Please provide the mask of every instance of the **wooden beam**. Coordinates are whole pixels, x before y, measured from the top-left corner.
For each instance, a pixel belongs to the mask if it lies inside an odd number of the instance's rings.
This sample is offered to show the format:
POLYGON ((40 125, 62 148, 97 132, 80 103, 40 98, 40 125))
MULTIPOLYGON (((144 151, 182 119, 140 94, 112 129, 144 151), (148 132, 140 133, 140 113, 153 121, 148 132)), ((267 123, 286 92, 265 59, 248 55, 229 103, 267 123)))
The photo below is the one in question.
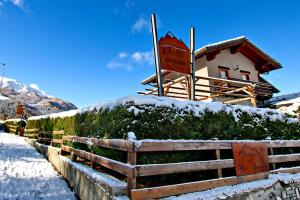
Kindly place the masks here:
POLYGON ((131 152, 133 147, 133 143, 131 141, 120 139, 101 139, 85 137, 71 136, 63 136, 63 140, 77 143, 88 144, 97 146, 107 148, 124 151, 128 151, 131 152))
POLYGON ((295 153, 297 154, 293 154, 279 155, 273 155, 269 156, 269 162, 272 163, 280 163, 287 162, 300 161, 300 153, 295 153))
POLYGON ((189 172, 195 171, 199 171, 212 170, 222 168, 232 168, 234 167, 234 163, 233 159, 222 159, 224 160, 219 160, 199 161, 187 162, 175 163, 157 164, 137 165, 137 176, 149 176, 154 175, 171 174, 189 172))
POLYGON ((206 190, 218 187, 229 185, 233 185, 248 182, 267 178, 268 177, 268 173, 261 173, 259 174, 251 175, 236 177, 230 177, 219 179, 215 179, 203 181, 194 182, 172 185, 164 186, 149 188, 140 189, 132 190, 131 195, 132 199, 135 200, 151 199, 158 198, 182 194, 194 192, 206 190))
POLYGON ((245 98, 241 98, 227 101, 223 102, 226 104, 237 103, 238 102, 250 100, 253 99, 251 97, 247 97, 245 98))
POLYGON ((186 140, 168 140, 168 143, 163 140, 157 140, 151 141, 143 140, 140 145, 136 146, 136 151, 139 152, 145 152, 166 151, 181 151, 202 150, 207 150, 224 149, 232 149, 231 142, 227 141, 217 141, 219 142, 206 140, 207 141, 201 140, 192 140, 194 141, 186 140))
POLYGON ((133 176, 133 171, 134 167, 128 164, 125 164, 121 162, 114 160, 101 156, 92 154, 92 153, 81 150, 78 150, 74 148, 68 146, 62 145, 60 150, 71 153, 76 156, 83 158, 87 160, 92 161, 102 166, 117 172, 125 175, 131 177, 133 176))
POLYGON ((211 61, 211 60, 215 59, 216 55, 220 53, 222 51, 219 50, 215 50, 217 51, 208 52, 206 55, 206 57, 207 61, 211 61))

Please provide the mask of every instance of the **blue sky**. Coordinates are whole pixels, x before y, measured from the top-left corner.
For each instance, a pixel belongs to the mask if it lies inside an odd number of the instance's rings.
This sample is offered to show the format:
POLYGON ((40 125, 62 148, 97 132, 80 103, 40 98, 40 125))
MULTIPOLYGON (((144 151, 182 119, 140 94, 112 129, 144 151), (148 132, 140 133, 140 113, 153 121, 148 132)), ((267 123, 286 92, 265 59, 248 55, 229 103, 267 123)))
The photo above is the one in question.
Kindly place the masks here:
POLYGON ((0 0, 0 62, 5 62, 7 66, 6 76, 27 83, 35 83, 49 94, 68 100, 82 107, 102 101, 133 94, 142 89, 141 81, 155 72, 152 51, 152 40, 149 26, 151 13, 155 12, 158 16, 159 26, 159 36, 163 36, 169 30, 175 35, 188 43, 189 39, 189 28, 194 25, 196 29, 196 49, 206 44, 211 43, 244 35, 281 63, 284 68, 269 74, 265 77, 281 90, 283 94, 300 91, 299 72, 300 62, 299 58, 300 54, 300 16, 299 11, 300 3, 296 1, 264 1, 260 0, 244 1, 192 1, 126 0, 122 1, 72 0, 0 0))

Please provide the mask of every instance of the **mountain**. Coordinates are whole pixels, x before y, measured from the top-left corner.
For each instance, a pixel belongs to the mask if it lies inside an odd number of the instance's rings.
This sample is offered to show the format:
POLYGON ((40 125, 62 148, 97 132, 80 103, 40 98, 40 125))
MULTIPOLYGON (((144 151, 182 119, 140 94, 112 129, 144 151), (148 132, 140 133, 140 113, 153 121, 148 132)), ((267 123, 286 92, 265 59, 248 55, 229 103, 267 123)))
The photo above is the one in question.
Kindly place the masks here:
POLYGON ((269 101, 270 106, 280 111, 292 114, 300 114, 300 91, 299 93, 295 93, 274 97, 271 99, 269 101))
POLYGON ((10 78, 3 77, 2 85, 0 81, 0 119, 9 118, 16 118, 16 106, 21 103, 21 104, 25 105, 28 116, 34 116, 66 111, 78 108, 73 104, 67 101, 48 95, 35 84, 28 85, 15 80, 10 78))

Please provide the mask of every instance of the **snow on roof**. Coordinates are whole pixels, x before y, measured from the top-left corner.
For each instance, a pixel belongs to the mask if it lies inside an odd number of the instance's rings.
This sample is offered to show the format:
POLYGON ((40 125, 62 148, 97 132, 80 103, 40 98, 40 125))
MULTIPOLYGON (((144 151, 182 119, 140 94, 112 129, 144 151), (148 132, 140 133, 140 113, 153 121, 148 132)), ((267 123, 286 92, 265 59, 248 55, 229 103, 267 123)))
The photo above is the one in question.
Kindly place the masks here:
POLYGON ((210 102, 192 101, 188 100, 184 101, 177 100, 169 97, 160 97, 152 95, 135 95, 121 98, 112 101, 100 103, 94 106, 87 107, 82 109, 74 110, 42 116, 30 117, 29 120, 37 120, 43 118, 52 118, 72 116, 81 113, 88 112, 92 111, 111 110, 116 107, 128 105, 127 111, 135 113, 133 114, 137 115, 145 111, 139 107, 143 106, 162 107, 173 108, 179 110, 178 112, 182 115, 186 112, 190 113, 191 112, 196 116, 201 117, 206 111, 210 111, 215 113, 223 111, 234 116, 237 122, 242 111, 252 115, 257 115, 263 118, 268 118, 272 121, 278 120, 283 121, 287 120, 290 122, 298 122, 298 120, 293 118, 286 118, 285 114, 276 110, 267 108, 258 108, 249 106, 235 105, 227 105, 220 102, 210 102))
POLYGON ((239 41, 242 39, 246 39, 246 37, 244 36, 240 36, 235 38, 234 38, 221 41, 214 43, 208 44, 200 48, 195 51, 197 55, 198 52, 200 52, 206 48, 217 46, 225 43, 239 41))
POLYGON ((279 107, 278 109, 279 111, 291 114, 295 114, 295 112, 299 109, 300 105, 300 91, 299 93, 295 93, 273 97, 273 98, 269 100, 269 103, 272 105, 276 105, 274 106, 279 107))
POLYGON ((300 102, 300 92, 296 93, 294 93, 285 95, 277 96, 270 99, 269 102, 274 105, 279 105, 292 103, 296 103, 300 102))
POLYGON ((164 198, 164 200, 211 200, 224 199, 231 198, 237 195, 239 195, 253 191, 259 189, 263 189, 271 187, 277 182, 280 181, 286 183, 284 184, 295 183, 300 183, 300 174, 271 174, 268 179, 259 180, 240 184, 229 186, 220 187, 213 189, 205 191, 186 194, 178 196, 175 196, 164 198))

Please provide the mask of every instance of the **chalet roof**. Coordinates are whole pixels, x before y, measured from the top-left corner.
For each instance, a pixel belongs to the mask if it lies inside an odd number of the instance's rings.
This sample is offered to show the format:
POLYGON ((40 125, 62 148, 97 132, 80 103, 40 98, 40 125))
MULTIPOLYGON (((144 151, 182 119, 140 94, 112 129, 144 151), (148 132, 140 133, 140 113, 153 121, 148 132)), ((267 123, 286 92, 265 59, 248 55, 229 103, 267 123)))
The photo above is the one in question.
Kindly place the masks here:
POLYGON ((240 37, 222 41, 220 42, 206 45, 195 52, 196 59, 205 55, 206 55, 208 60, 210 56, 212 59, 222 50, 230 48, 231 52, 231 53, 235 53, 239 52, 248 58, 253 61, 256 66, 256 68, 260 73, 264 73, 281 68, 282 68, 281 64, 269 55, 266 53, 244 36, 240 36, 240 37))
MULTIPOLYGON (((281 64, 269 55, 263 51, 257 46, 244 36, 240 36, 232 39, 226 40, 219 42, 206 45, 200 48, 195 51, 195 55, 196 59, 206 55, 208 60, 210 59, 214 59, 217 54, 222 50, 230 48, 231 52, 235 53, 239 52, 254 62, 259 73, 265 73, 277 69, 282 68, 281 64)), ((142 81, 143 85, 156 82, 156 76, 155 74, 142 81)), ((162 75, 163 77, 171 73, 163 70, 162 75)))

